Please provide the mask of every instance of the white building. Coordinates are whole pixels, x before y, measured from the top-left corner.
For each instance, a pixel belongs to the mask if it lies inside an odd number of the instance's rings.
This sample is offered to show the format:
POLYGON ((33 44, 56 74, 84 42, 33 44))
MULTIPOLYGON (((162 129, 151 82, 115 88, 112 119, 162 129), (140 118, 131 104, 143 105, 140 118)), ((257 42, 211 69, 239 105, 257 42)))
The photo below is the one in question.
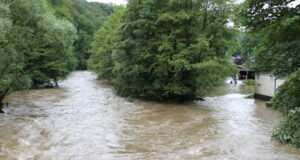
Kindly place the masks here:
POLYGON ((284 79, 273 76, 269 74, 260 73, 256 73, 255 80, 256 82, 255 87, 255 98, 263 99, 268 100, 269 100, 273 97, 274 97, 276 89, 281 85, 284 83, 284 79))

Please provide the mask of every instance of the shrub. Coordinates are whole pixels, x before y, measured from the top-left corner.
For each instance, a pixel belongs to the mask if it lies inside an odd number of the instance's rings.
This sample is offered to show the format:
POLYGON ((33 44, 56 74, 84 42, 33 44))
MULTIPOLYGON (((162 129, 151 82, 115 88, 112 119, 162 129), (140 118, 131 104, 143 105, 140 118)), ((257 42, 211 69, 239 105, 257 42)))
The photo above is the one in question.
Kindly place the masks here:
POLYGON ((300 71, 297 71, 290 75, 286 82, 281 86, 278 89, 275 96, 272 100, 273 106, 273 108, 282 112, 288 113, 291 110, 296 108, 300 106, 300 71))
POLYGON ((273 131, 272 137, 278 140, 283 143, 288 144, 290 144, 299 148, 300 148, 300 109, 299 107, 295 109, 290 111, 286 120, 282 121, 278 127, 273 131))
POLYGON ((255 85, 255 80, 246 80, 243 82, 247 85, 255 85))

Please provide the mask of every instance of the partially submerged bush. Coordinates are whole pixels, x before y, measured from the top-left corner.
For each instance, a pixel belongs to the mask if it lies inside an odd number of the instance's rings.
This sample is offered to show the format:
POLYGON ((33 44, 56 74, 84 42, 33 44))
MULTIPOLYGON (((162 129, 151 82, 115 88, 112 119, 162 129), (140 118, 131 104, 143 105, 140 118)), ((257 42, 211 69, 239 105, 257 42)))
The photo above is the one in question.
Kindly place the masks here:
POLYGON ((288 115, 287 119, 281 122, 281 123, 273 132, 272 137, 278 140, 283 143, 288 144, 290 144, 299 148, 300 148, 300 109, 299 107, 294 110, 291 110, 288 115))
POLYGON ((278 89, 275 96, 272 101, 273 105, 273 108, 282 112, 288 113, 291 110, 296 108, 300 106, 300 71, 298 71, 290 75, 286 82, 281 86, 278 89))
POLYGON ((255 85, 255 80, 246 80, 243 82, 247 85, 255 85))

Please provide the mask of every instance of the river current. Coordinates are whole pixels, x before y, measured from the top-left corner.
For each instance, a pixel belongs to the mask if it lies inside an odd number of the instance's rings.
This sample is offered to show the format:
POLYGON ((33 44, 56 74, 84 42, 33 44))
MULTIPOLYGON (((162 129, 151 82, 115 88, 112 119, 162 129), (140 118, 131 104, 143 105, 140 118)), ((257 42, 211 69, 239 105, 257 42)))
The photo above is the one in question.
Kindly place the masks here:
POLYGON ((142 100, 135 100, 131 102, 114 94, 112 87, 105 82, 97 80, 94 73, 86 71, 73 72, 66 80, 60 82, 60 89, 31 90, 29 91, 15 92, 4 100, 9 103, 9 107, 4 108, 6 113, 0 116, 0 159, 7 160, 195 160, 300 160, 300 150, 287 145, 283 145, 272 140, 270 136, 272 129, 283 118, 280 114, 265 106, 265 102, 252 99, 246 99, 245 96, 253 92, 252 88, 240 83, 236 85, 229 83, 219 88, 203 101, 188 102, 181 104, 162 103, 142 100))

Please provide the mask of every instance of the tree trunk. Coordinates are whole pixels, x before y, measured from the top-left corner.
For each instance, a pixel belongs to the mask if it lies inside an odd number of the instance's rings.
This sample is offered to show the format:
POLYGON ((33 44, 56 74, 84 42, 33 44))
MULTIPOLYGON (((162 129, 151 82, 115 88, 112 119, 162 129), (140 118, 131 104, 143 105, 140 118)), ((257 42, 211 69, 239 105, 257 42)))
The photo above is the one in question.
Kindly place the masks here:
POLYGON ((2 103, 0 103, 0 114, 6 113, 2 110, 4 104, 2 103))
POLYGON ((4 96, 1 96, 0 98, 0 115, 1 114, 5 112, 2 110, 4 105, 2 102, 4 98, 1 98, 2 97, 4 96))
POLYGON ((9 94, 10 90, 10 88, 7 88, 2 94, 1 96, 0 94, 0 114, 5 112, 2 110, 4 105, 2 101, 3 101, 4 97, 9 94))
POLYGON ((57 79, 55 77, 54 81, 55 85, 55 88, 58 88, 59 87, 57 79))

